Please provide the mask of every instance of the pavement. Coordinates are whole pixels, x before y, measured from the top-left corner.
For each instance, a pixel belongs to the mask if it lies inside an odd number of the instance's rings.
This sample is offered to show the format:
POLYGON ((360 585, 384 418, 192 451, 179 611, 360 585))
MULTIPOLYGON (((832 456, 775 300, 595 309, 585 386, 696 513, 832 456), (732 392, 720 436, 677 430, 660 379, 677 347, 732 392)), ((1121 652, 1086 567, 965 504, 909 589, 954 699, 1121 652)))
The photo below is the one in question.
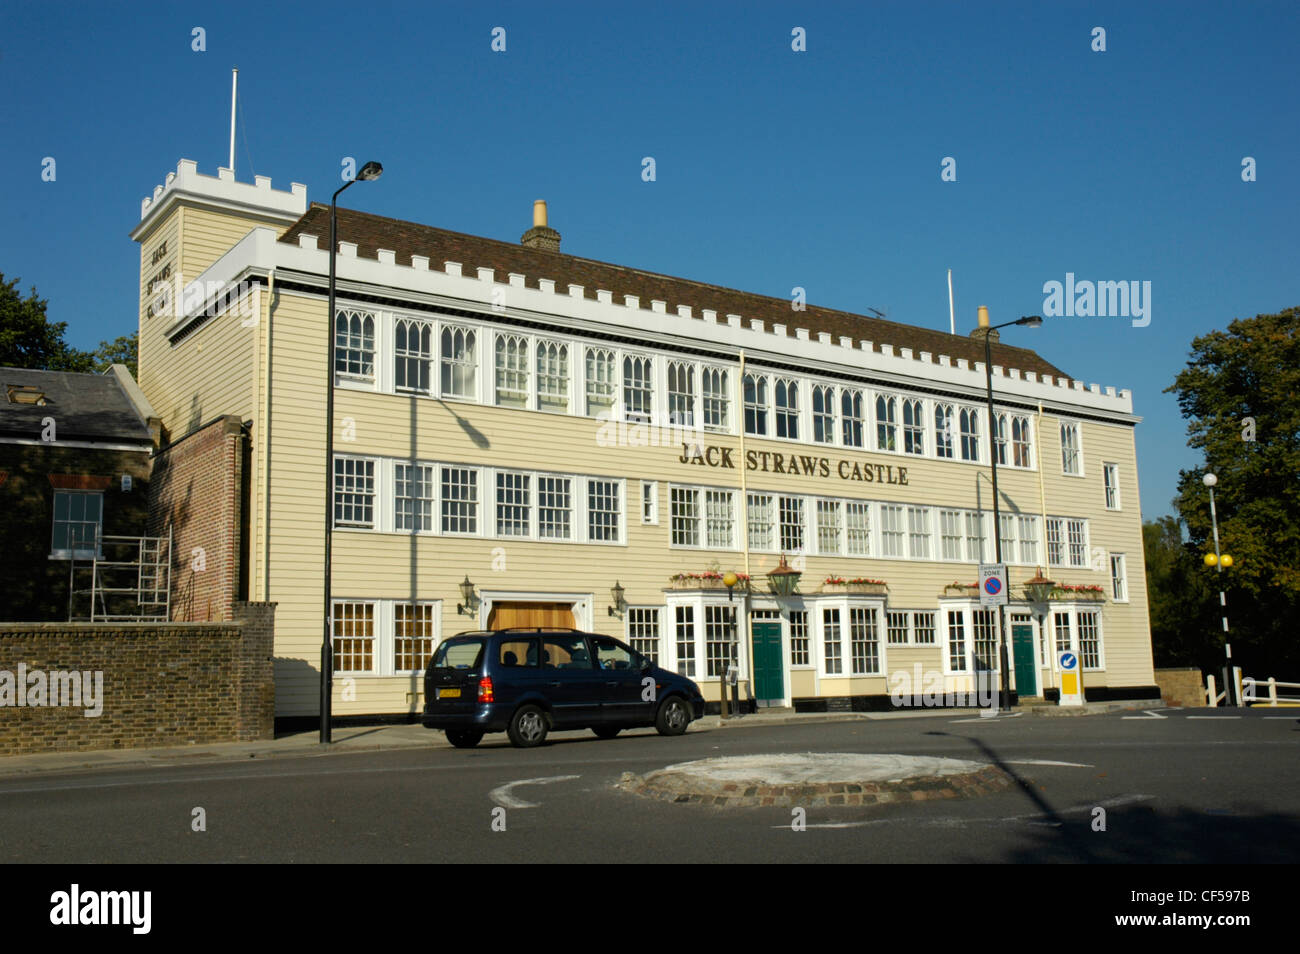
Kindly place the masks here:
MULTIPOLYGON (((442 732, 428 730, 418 723, 345 727, 334 727, 331 744, 320 744, 318 730, 278 734, 274 739, 167 747, 81 751, 0 757, 0 778, 40 774, 269 759, 288 757, 306 757, 400 749, 451 748, 442 732)), ((955 707, 868 712, 799 713, 784 711, 751 713, 723 721, 718 715, 705 716, 691 724, 690 733, 762 727, 908 719, 942 718, 957 715, 979 716, 980 709, 955 707)), ((1051 704, 1020 707, 996 718, 1015 718, 1019 716, 1083 716, 1123 710, 1160 707, 1154 700, 1139 702, 1090 703, 1075 707, 1058 707, 1051 704)), ((555 740, 588 736, 587 730, 550 733, 555 740)))

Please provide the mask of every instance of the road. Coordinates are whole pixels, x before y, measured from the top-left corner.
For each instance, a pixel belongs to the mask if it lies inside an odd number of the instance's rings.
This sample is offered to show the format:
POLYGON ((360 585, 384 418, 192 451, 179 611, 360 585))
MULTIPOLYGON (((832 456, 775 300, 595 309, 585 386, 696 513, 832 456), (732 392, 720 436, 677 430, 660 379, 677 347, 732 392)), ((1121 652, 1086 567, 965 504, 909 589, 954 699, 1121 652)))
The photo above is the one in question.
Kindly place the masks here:
POLYGON ((698 730, 674 739, 636 731, 605 742, 588 733, 563 733, 539 749, 518 750, 493 735, 475 750, 413 749, 0 779, 0 859, 8 863, 411 862, 453 863, 638 862, 1300 862, 1300 720, 1283 710, 1235 712, 1220 710, 1153 710, 1153 716, 1112 714, 1075 718, 973 718, 958 714, 877 721, 698 730), (1021 782, 1010 792, 973 799, 862 807, 808 808, 806 830, 792 830, 790 808, 719 809, 644 799, 613 789, 622 772, 644 773, 673 763, 714 756, 808 751, 885 753, 943 756, 998 763, 1021 782), (192 831, 198 808, 206 830, 192 831))

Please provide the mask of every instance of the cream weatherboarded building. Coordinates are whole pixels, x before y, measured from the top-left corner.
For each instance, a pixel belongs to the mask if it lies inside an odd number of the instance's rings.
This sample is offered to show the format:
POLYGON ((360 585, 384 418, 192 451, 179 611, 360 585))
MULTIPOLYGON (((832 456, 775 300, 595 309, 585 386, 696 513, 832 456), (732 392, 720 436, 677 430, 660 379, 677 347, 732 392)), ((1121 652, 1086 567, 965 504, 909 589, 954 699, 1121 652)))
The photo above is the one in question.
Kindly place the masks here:
MULTIPOLYGON (((408 713, 420 709, 423 664, 438 639, 468 628, 563 624, 622 637, 666 666, 694 677, 712 701, 733 652, 743 700, 798 709, 884 707, 928 688, 951 701, 997 664, 995 620, 971 587, 999 532, 1010 573, 1013 681, 1020 696, 1053 695, 1057 647, 1078 652, 1089 699, 1154 697, 1131 393, 1078 382, 1028 349, 992 344, 999 440, 988 440, 982 339, 823 309, 566 255, 541 206, 518 245, 340 209, 335 356, 333 607, 336 716, 408 713), (775 597, 766 577, 784 555, 802 576, 794 596, 775 597), (1047 605, 1030 606, 1021 593, 1038 566, 1060 586, 1047 605), (998 453, 1002 526, 993 528, 988 455, 998 453), (714 578, 729 569, 753 579, 730 592, 714 578)), ((141 245, 139 383, 175 440, 219 415, 239 415, 250 438, 246 512, 238 540, 250 600, 276 601, 277 716, 316 714, 322 632, 329 207, 307 202, 305 187, 238 182, 227 169, 208 177, 184 160, 144 202, 133 236, 141 245)))

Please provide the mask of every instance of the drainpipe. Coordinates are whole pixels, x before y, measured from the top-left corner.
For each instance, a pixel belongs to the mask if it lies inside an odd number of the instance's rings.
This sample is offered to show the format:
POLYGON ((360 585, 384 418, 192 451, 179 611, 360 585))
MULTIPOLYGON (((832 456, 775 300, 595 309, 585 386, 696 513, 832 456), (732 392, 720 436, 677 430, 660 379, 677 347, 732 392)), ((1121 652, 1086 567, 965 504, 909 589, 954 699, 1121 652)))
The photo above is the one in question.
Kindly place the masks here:
POLYGON ((261 558, 263 575, 262 592, 263 601, 269 602, 269 566, 270 480, 271 396, 272 340, 272 319, 275 294, 275 270, 273 266, 268 275, 268 291, 265 358, 265 382, 263 390, 264 410, 261 454, 263 462, 259 475, 262 482, 263 514, 262 530, 263 542, 261 558))
MULTIPOLYGON (((1040 545, 1044 568, 1048 573, 1047 550, 1047 512, 1045 498, 1044 465, 1043 455, 1038 453, 1038 479, 1040 495, 1040 545)), ((1041 647, 1048 659, 1047 674, 1047 682, 1054 682, 1054 668, 1051 658, 1052 654, 1046 652, 1049 641, 1049 634, 1052 629, 1050 603, 1040 629, 1040 637, 1041 647)), ((1042 429, 1043 405, 1038 401, 1035 425, 1036 431, 1035 438, 1040 451, 1043 446, 1042 429)), ((1040 663, 1039 670, 1041 676, 1043 668, 1040 663)))

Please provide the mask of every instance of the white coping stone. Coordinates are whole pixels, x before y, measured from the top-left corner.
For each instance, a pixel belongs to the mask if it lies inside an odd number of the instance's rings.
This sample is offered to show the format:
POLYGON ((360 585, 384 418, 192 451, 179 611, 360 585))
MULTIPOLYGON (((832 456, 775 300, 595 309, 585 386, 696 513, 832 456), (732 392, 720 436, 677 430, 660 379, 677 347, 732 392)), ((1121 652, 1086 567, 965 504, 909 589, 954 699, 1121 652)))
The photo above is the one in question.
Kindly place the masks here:
POLYGON ((893 346, 888 344, 881 344, 881 354, 887 356, 894 356, 894 351, 893 346))
POLYGON ((1080 391, 1084 390, 1084 382, 1080 380, 1074 380, 1071 382, 1073 390, 1080 391))
POLYGON ((631 295, 624 295, 624 306, 631 309, 639 309, 639 296, 631 295))
POLYGON ((427 271, 429 266, 429 259, 427 256, 411 255, 411 267, 416 270, 423 271, 427 271))
POLYGON ((995 364, 993 364, 992 369, 994 376, 1003 376, 1003 367, 995 364))
POLYGON ((1027 371, 1025 373, 1025 380, 1031 383, 1036 382, 1037 378, 1037 372, 1027 371))
POLYGON ((358 247, 356 243, 341 241, 339 243, 338 255, 342 257, 351 257, 355 259, 358 247))
MULTIPOLYGON (((949 758, 887 754, 831 753, 808 752, 717 757, 670 765, 659 771, 696 777, 713 782, 751 782, 764 785, 876 782, 888 782, 969 774, 985 769, 989 763, 949 758)), ((649 773, 648 779, 658 773, 649 773)))
POLYGON ((166 176, 164 182, 164 188, 171 185, 176 177, 176 172, 172 171, 169 171, 166 176))
POLYGON ((382 264, 392 265, 395 264, 395 251, 386 249, 377 249, 376 252, 378 261, 382 264))
POLYGON ((517 288, 523 288, 525 285, 525 275, 518 273, 509 273, 508 278, 509 286, 517 288))
POLYGON ((703 309, 701 313, 704 321, 715 324, 717 323, 718 317, 716 310, 710 309, 703 309))
POLYGON ((462 277, 462 264, 456 262, 448 261, 444 263, 445 273, 450 276, 457 277, 462 277))
POLYGON ((154 201, 160 198, 165 188, 161 185, 157 185, 154 190, 153 195, 154 201))
MULTIPOLYGON (((826 344, 832 344, 832 336, 830 333, 822 332, 818 332, 817 336, 819 343, 826 344)), ((805 331, 805 339, 806 337, 806 329, 805 331)))
POLYGON ((951 357, 944 354, 938 354, 938 364, 942 367, 951 367, 951 357))
POLYGON ((928 363, 932 363, 932 352, 922 351, 919 354, 921 361, 928 363))
POLYGON ((234 182, 234 170, 226 167, 218 167, 218 180, 226 182, 234 182))
POLYGON ((774 323, 772 326, 772 334, 784 337, 787 333, 787 326, 783 323, 774 323))
POLYGON ((1020 369, 1015 368, 1011 368, 1008 372, 1009 377, 1010 377, 1014 380, 1018 380, 1022 378, 1022 373, 1020 369))
POLYGON ((575 284, 568 284, 568 293, 571 298, 584 298, 584 286, 575 284))
POLYGON ((805 341, 809 340, 809 331, 805 328, 795 328, 795 335, 797 339, 805 341))
POLYGON ((256 175, 254 176, 255 182, 255 188, 268 189, 271 187, 271 178, 267 176, 256 175))
POLYGON ((728 314, 726 317, 727 324, 729 327, 738 329, 741 328, 741 317, 738 315, 728 314))
POLYGON ((860 340, 859 343, 860 349, 865 352, 873 352, 873 342, 869 340, 860 340))
POLYGON ((751 319, 750 324, 751 330, 756 331, 760 333, 764 331, 764 320, 751 319))
POLYGON ((957 366, 959 370, 969 370, 969 364, 967 359, 961 358, 957 358, 957 366))
POLYGON ((666 313, 666 301, 651 299, 651 308, 652 312, 662 314, 666 313))
POLYGON ((978 373, 983 374, 984 372, 984 363, 979 361, 975 361, 973 365, 973 370, 978 373))
POLYGON ((1114 386, 1106 386, 1104 389, 1105 394, 1110 397, 1115 397, 1116 393, 1116 390, 1114 386))
POLYGON ((913 356, 913 352, 911 348, 899 348, 899 357, 910 360, 913 356))
POLYGON ((679 317, 686 318, 692 318, 692 307, 684 305, 677 305, 677 313, 679 317))
POLYGON ((1100 389, 1098 383, 1092 383, 1088 385, 1088 391, 1095 393, 1100 393, 1100 389))
POLYGON ((477 267, 476 269, 478 280, 485 282, 493 282, 494 280, 495 268, 477 267))
POLYGON ((298 238, 298 243, 300 248, 310 250, 316 250, 318 247, 318 235, 300 234, 298 238))
POLYGON ((612 291, 601 289, 597 289, 596 293, 597 299, 600 303, 607 304, 612 304, 613 299, 613 295, 612 291))
POLYGON ((552 294, 555 290, 555 281, 550 279, 540 279, 539 277, 538 282, 539 291, 543 293, 552 294))
POLYGON ((848 336, 839 336, 838 342, 841 347, 851 349, 853 346, 853 339, 848 336))

